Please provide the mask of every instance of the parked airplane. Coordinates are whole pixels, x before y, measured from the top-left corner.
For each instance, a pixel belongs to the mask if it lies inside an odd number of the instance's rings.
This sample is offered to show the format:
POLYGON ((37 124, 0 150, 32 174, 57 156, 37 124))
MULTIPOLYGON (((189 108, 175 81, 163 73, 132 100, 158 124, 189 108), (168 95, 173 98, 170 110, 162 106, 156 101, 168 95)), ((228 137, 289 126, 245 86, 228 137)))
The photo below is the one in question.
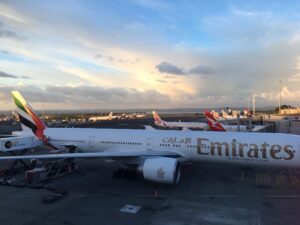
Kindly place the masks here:
POLYGON ((213 116, 217 121, 224 122, 230 122, 238 120, 236 119, 238 118, 231 115, 228 115, 223 109, 220 114, 220 116, 218 112, 215 112, 214 110, 211 112, 213 116))
POLYGON ((230 115, 224 110, 221 111, 222 117, 227 120, 233 120, 238 118, 238 115, 240 119, 244 119, 248 117, 245 115, 240 115, 242 114, 238 111, 233 111, 230 109, 228 109, 228 111, 230 114, 230 115))
MULTIPOLYGON (((210 128, 210 130, 217 131, 238 131, 238 125, 229 125, 221 124, 218 122, 217 121, 210 112, 206 111, 205 110, 205 115, 208 121, 208 124, 210 128)), ((248 131, 247 126, 243 125, 240 125, 239 127, 239 131, 248 131)))
POLYGON ((207 122, 209 126, 211 131, 226 131, 224 127, 218 122, 216 120, 213 115, 209 112, 208 111, 204 111, 206 112, 204 113, 208 122, 207 122))
POLYGON ((177 122, 173 122, 165 121, 161 119, 157 112, 153 111, 153 113, 154 121, 155 125, 162 127, 169 128, 182 128, 187 129, 191 128, 202 129, 208 129, 208 125, 207 123, 195 122, 183 122, 179 121, 177 122))
POLYGON ((94 122, 104 120, 112 120, 121 118, 123 116, 114 116, 112 111, 111 113, 110 111, 109 115, 105 116, 99 116, 91 117, 87 120, 94 122))
POLYGON ((130 119, 137 118, 142 118, 146 116, 145 114, 138 113, 134 113, 130 115, 128 115, 130 119))
POLYGON ((211 112, 213 116, 217 121, 222 121, 226 119, 222 117, 221 117, 218 112, 214 111, 213 109, 212 112, 211 112))
POLYGON ((194 131, 160 130, 147 129, 143 130, 119 129, 64 128, 47 128, 44 124, 37 116, 29 105, 18 92, 13 92, 14 100, 17 106, 21 123, 25 126, 29 127, 38 139, 57 148, 66 147, 75 147, 78 152, 74 153, 51 154, 39 155, 7 156, 0 157, 1 160, 10 159, 72 158, 90 158, 103 157, 118 160, 130 166, 143 174, 144 179, 151 181, 165 183, 178 183, 181 175, 180 163, 190 161, 197 161, 220 162, 233 164, 252 165, 263 165, 293 167, 300 167, 300 137, 296 135, 277 133, 219 132, 194 131))
MULTIPOLYGON (((228 125, 219 123, 214 117, 213 114, 207 111, 204 112, 206 113, 204 113, 208 121, 208 124, 210 128, 210 130, 215 131, 228 131, 233 132, 239 131, 243 132, 250 131, 249 129, 250 128, 245 125, 228 125)), ((262 126, 256 125, 251 128, 251 131, 259 131, 264 129, 265 127, 266 126, 262 126)))

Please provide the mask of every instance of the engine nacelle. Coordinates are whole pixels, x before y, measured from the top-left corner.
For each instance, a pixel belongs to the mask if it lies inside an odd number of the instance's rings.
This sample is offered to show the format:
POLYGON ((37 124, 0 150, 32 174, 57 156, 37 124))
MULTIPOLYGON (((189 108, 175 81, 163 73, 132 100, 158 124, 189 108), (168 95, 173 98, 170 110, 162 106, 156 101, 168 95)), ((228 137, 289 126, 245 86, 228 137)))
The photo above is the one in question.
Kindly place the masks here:
POLYGON ((143 175, 144 179, 155 182, 164 183, 169 183, 176 184, 179 182, 181 173, 179 162, 177 159, 170 158, 164 157, 160 157, 158 158, 150 158, 145 160, 142 168, 141 168, 143 175))

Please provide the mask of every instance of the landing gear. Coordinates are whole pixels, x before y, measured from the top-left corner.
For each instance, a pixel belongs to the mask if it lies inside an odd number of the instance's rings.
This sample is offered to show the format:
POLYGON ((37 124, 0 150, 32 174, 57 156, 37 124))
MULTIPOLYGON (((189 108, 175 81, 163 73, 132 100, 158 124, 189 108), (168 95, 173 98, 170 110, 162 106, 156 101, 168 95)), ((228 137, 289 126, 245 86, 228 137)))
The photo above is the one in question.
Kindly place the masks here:
POLYGON ((115 178, 128 179, 135 179, 137 176, 137 171, 133 169, 120 169, 118 170, 113 173, 113 177, 115 178))

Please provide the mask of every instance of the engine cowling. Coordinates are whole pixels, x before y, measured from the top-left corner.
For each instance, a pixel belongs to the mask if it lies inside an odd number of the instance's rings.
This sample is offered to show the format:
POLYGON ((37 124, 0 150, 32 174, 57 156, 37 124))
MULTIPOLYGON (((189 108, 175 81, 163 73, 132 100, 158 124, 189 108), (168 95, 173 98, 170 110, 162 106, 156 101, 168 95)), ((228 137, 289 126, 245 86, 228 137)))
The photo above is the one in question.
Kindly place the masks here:
POLYGON ((155 182, 164 183, 169 183, 176 184, 179 182, 181 173, 179 161, 176 159, 164 157, 160 157, 158 158, 150 158, 145 160, 142 168, 142 171, 144 179, 155 182))
POLYGON ((10 149, 12 146, 12 142, 10 141, 6 141, 4 144, 5 148, 10 149))

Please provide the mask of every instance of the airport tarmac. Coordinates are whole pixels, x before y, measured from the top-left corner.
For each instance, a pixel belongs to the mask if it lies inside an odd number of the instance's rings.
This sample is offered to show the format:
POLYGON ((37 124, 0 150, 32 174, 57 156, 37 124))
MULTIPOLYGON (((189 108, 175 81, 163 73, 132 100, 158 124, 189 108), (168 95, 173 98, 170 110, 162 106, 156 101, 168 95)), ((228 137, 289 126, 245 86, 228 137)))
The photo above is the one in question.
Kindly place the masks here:
MULTIPOLYGON (((284 224, 298 224, 298 216, 300 212, 300 171, 287 169, 257 168, 241 168, 236 166, 211 164, 205 163, 183 165, 181 182, 177 185, 166 185, 147 182, 141 178, 129 179, 117 179, 112 176, 113 172, 121 167, 117 162, 106 162, 102 159, 90 159, 88 160, 78 160, 79 169, 71 174, 49 181, 52 186, 59 186, 69 191, 65 197, 52 203, 43 203, 42 198, 52 192, 45 189, 37 189, 26 187, 0 186, 0 223, 5 225, 64 224, 90 224, 148 224, 152 225, 179 224, 199 224, 203 225, 220 224, 244 225, 251 224, 263 225, 284 224), (136 213, 128 213, 119 211, 126 205, 140 206, 142 208, 136 213)), ((141 127, 141 122, 135 121, 136 125, 141 127)), ((129 125, 123 121, 118 121, 122 123, 129 125)), ((115 124, 111 127, 119 127, 115 124)), ((129 127, 135 127, 132 123, 129 127)), ((118 122, 113 120, 113 124, 118 122)), ((4 165, 2 161, 0 167, 4 165)))
POLYGON ((93 159, 79 161, 80 169, 72 174, 59 178, 50 181, 51 185, 60 186, 68 191, 68 195, 56 202, 50 203, 43 203, 42 198, 50 192, 48 190, 5 186, 0 186, 0 216, 1 224, 23 225, 28 224, 90 224, 150 224, 154 225, 171 224, 258 224, 298 224, 298 216, 300 212, 300 171, 292 170, 252 169, 243 169, 231 166, 207 164, 184 165, 181 182, 177 185, 165 185, 148 182, 140 178, 132 179, 116 179, 112 177, 112 172, 120 167, 115 163, 106 163, 100 159, 93 159), (128 204, 143 207, 135 214, 120 212, 121 208, 128 204))

